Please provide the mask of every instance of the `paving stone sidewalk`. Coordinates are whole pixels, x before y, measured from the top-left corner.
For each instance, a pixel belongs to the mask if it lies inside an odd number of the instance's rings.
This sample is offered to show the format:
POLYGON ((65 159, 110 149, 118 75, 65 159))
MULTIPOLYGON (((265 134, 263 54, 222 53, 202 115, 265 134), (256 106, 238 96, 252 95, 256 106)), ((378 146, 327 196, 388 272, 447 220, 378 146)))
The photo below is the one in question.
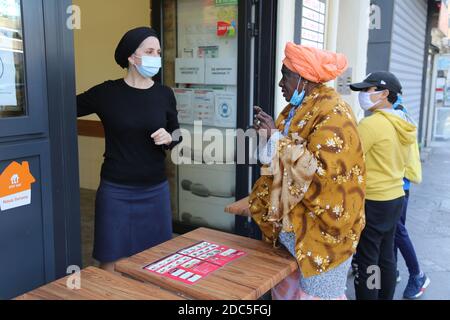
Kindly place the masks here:
MULTIPOLYGON (((433 145, 432 151, 423 164, 423 184, 412 187, 407 218, 407 227, 415 247, 421 267, 431 280, 431 284, 421 300, 450 300, 450 142, 440 142, 433 145)), ((402 299, 409 275, 403 259, 399 253, 399 265, 402 281, 397 286, 395 297, 398 300, 402 299)), ((349 299, 355 299, 354 292, 353 277, 349 277, 347 294, 349 299)))

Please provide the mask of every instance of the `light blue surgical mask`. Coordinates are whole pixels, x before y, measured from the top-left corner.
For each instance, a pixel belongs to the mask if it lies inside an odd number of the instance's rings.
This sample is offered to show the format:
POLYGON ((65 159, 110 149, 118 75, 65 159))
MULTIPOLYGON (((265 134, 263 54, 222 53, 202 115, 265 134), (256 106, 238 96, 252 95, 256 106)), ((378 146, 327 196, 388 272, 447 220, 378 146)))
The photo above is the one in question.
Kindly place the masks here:
MULTIPOLYGON (((400 106, 401 105, 403 104, 403 97, 399 94, 398 93, 397 101, 394 103, 392 108, 395 110, 397 110, 400 106)), ((403 110, 406 114, 407 112, 407 111, 405 107, 403 105, 403 110)))
POLYGON ((140 57, 142 61, 142 62, 141 66, 136 64, 135 66, 138 72, 145 78, 151 78, 158 74, 162 66, 162 61, 161 57, 144 56, 140 57))
POLYGON ((299 93, 299 89, 298 88, 302 79, 301 76, 298 82, 297 87, 290 101, 290 103, 291 105, 296 107, 300 106, 303 102, 305 98, 306 93, 304 84, 303 89, 301 93, 299 93))

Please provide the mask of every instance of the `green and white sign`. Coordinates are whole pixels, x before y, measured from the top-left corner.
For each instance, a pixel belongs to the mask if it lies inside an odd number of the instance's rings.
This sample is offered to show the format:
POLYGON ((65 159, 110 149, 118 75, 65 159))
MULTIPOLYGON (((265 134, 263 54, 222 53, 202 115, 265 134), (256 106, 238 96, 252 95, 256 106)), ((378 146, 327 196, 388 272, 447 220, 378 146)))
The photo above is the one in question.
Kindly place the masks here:
POLYGON ((238 0, 215 0, 216 7, 217 6, 223 6, 232 5, 236 5, 238 4, 238 0))

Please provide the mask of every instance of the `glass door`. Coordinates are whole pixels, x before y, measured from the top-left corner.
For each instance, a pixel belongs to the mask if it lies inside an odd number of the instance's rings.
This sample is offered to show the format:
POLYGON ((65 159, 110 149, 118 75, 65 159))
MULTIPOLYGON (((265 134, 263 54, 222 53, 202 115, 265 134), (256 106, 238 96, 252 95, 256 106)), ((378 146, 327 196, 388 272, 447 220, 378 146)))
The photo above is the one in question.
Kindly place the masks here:
POLYGON ((22 20, 20 1, 1 1, 0 4, 0 118, 17 117, 26 115, 25 89, 24 50, 22 20))
POLYGON ((223 211, 226 206, 247 196, 259 174, 259 166, 255 163, 256 133, 252 132, 253 105, 259 105, 269 114, 274 114, 275 82, 275 69, 277 1, 228 0, 152 0, 152 25, 161 33, 162 39, 164 67, 162 75, 163 83, 173 89, 177 98, 179 118, 183 133, 182 156, 175 160, 168 158, 168 174, 171 184, 175 231, 183 232, 199 226, 205 226, 256 238, 260 236, 256 226, 247 218, 230 216, 223 211))
POLYGON ((0 130, 0 137, 13 136, 25 134, 45 133, 48 121, 47 116, 46 99, 41 90, 46 81, 45 58, 45 51, 42 41, 44 37, 43 20, 43 10, 41 5, 35 1, 25 0, 0 0, 0 130))
POLYGON ((440 140, 450 140, 450 72, 450 56, 446 55, 443 55, 438 58, 438 76, 436 82, 435 103, 436 111, 435 115, 434 132, 434 138, 440 140))
POLYGON ((55 278, 55 255, 53 198, 52 191, 52 170, 48 120, 46 56, 44 30, 43 2, 32 0, 0 0, 0 244, 0 299, 9 299, 47 283, 55 278))
POLYGON ((184 142, 182 157, 178 158, 178 165, 170 164, 172 175, 172 188, 174 211, 174 221, 187 226, 202 226, 234 232, 235 217, 225 213, 224 208, 236 200, 235 192, 236 188, 235 141, 234 135, 237 124, 238 109, 237 105, 238 81, 238 0, 171 0, 163 2, 164 19, 163 23, 164 73, 164 84, 173 88, 178 103, 179 121, 183 130, 184 142))

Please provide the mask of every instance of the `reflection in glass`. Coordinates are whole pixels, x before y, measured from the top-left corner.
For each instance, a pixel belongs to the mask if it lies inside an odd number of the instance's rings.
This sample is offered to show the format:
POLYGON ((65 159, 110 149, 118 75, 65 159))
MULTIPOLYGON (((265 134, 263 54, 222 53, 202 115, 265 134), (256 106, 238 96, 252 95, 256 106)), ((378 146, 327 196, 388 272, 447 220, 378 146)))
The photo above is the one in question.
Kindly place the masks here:
POLYGON ((25 86, 24 53, 23 37, 21 13, 21 0, 0 0, 0 118, 24 116, 26 112, 25 101, 25 86))
MULTIPOLYGON (((164 31, 164 84, 173 88, 176 97, 180 126, 194 137, 194 122, 202 121, 204 130, 212 129, 227 137, 227 131, 233 131, 237 126, 237 84, 238 38, 238 0, 164 0, 164 31)), ((188 158, 181 166, 168 165, 168 177, 172 188, 172 204, 174 211, 174 221, 186 226, 214 228, 229 232, 234 231, 235 217, 224 213, 224 208, 236 201, 236 167, 234 163, 236 144, 225 145, 215 151, 216 160, 223 159, 224 164, 210 165, 207 155, 196 159, 199 150, 202 155, 210 143, 206 142, 196 150, 190 149, 193 158, 188 158), (193 161, 199 162, 196 164, 186 164, 193 161)), ((236 142, 232 136, 230 140, 236 142)))
POLYGON ((449 140, 450 138, 450 108, 437 108, 436 121, 435 137, 439 139, 449 140))

